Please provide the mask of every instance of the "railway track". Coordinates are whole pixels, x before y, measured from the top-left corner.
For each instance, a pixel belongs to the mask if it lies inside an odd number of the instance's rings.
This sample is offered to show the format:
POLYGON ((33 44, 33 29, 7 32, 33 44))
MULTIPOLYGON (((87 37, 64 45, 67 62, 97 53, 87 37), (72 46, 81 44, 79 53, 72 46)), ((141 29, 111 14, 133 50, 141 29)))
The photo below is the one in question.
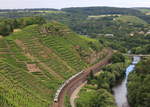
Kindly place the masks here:
POLYGON ((87 78, 91 71, 95 71, 96 72, 100 70, 101 68, 109 63, 112 55, 112 50, 109 50, 108 55, 102 60, 98 63, 82 71, 74 76, 70 78, 58 89, 54 99, 54 103, 53 103, 52 107, 64 107, 64 101, 65 95, 68 95, 70 97, 72 93, 73 93, 75 89, 87 80, 87 78))

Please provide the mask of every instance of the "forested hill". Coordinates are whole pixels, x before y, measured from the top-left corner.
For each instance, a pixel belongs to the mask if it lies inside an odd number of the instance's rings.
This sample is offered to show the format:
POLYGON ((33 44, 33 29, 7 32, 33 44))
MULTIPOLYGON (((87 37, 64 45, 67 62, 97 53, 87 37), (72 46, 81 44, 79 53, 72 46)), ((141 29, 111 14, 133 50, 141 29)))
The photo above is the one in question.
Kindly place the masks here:
POLYGON ((74 14, 80 17, 83 17, 91 15, 102 15, 113 14, 130 15, 136 16, 140 18, 141 18, 146 21, 150 23, 149 19, 150 17, 150 16, 144 14, 141 10, 145 11, 147 9, 143 8, 145 9, 137 8, 125 8, 109 7, 78 7, 74 8, 65 8, 59 9, 45 8, 41 8, 25 9, 0 9, 0 17, 7 17, 14 18, 18 17, 33 16, 44 16, 49 17, 52 15, 54 15, 55 19, 56 18, 55 16, 57 13, 58 17, 61 13, 61 18, 65 17, 64 16, 69 18, 70 17, 73 15, 73 17, 75 17, 74 14))
POLYGON ((64 8, 61 10, 66 12, 78 14, 89 16, 90 15, 103 15, 107 14, 105 15, 112 14, 116 14, 127 15, 131 15, 136 16, 148 22, 149 23, 150 23, 149 18, 150 20, 150 16, 146 15, 138 9, 134 8, 124 8, 108 7, 78 7, 76 8, 64 8))
POLYGON ((97 42, 99 41, 90 38, 79 35, 73 32, 66 26, 57 22, 53 21, 53 22, 38 25, 38 24, 29 25, 23 28, 14 31, 13 33, 6 37, 0 37, 0 107, 49 107, 52 103, 55 93, 58 88, 66 79, 92 64, 98 61, 107 54, 107 50, 103 50, 103 52, 99 53, 102 49, 102 45, 97 42), (94 58, 92 56, 98 56, 94 58))
POLYGON ((78 7, 76 8, 66 8, 58 10, 56 9, 31 9, 1 10, 0 13, 0 18, 2 18, 0 21, 0 35, 7 35, 11 33, 14 29, 18 28, 22 28, 28 25, 45 23, 42 19, 41 17, 42 17, 47 20, 45 21, 50 21, 54 20, 62 23, 67 25, 68 26, 74 31, 79 34, 88 36, 93 38, 97 38, 100 42, 107 46, 117 50, 119 50, 123 52, 127 52, 127 50, 132 50, 132 53, 147 53, 149 49, 149 40, 149 36, 150 26, 149 28, 150 20, 149 9, 142 8, 127 8, 105 7, 78 7), (39 17, 38 20, 34 20, 37 18, 30 17, 34 16, 39 17), (21 18, 25 16, 30 16, 26 18, 21 18), (12 18, 8 20, 6 18, 12 18), (145 52, 142 52, 144 48, 145 52), (147 45, 148 46, 143 46, 143 45, 147 45), (15 26, 13 25, 16 24, 15 26))
POLYGON ((62 10, 67 12, 74 13, 78 13, 88 15, 96 15, 111 14, 122 14, 127 15, 128 14, 133 15, 137 15, 142 13, 138 10, 130 8, 123 8, 109 7, 77 7, 75 8, 63 8, 62 10))

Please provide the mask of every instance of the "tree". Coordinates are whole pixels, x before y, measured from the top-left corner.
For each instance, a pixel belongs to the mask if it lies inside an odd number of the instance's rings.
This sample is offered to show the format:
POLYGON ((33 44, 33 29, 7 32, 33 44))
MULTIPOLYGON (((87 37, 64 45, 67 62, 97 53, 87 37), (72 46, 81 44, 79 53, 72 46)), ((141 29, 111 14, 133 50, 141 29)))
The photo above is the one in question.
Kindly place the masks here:
POLYGON ((94 78, 94 74, 92 70, 90 73, 90 74, 87 79, 89 84, 91 84, 91 80, 95 79, 94 78))
POLYGON ((112 60, 111 58, 112 63, 125 62, 125 57, 120 53, 116 53, 112 55, 112 60))
POLYGON ((129 73, 128 84, 128 98, 129 102, 132 107, 149 107, 150 95, 150 70, 149 72, 150 66, 150 59, 146 59, 148 60, 144 60, 139 63, 136 68, 135 71, 130 74, 129 73))
POLYGON ((0 25, 0 35, 1 35, 5 36, 10 34, 12 31, 12 29, 11 25, 4 23, 6 22, 1 22, 0 25))

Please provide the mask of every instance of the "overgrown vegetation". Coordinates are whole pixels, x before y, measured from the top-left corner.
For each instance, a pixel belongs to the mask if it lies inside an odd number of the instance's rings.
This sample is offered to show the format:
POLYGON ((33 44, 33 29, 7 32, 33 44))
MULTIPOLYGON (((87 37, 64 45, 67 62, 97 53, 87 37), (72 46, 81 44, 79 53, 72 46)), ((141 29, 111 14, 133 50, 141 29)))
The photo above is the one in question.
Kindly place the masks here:
POLYGON ((29 25, 38 24, 44 24, 46 21, 41 17, 23 17, 25 18, 11 19, 1 19, 0 22, 0 35, 5 36, 9 35, 11 33, 16 29, 22 28, 29 25))
POLYGON ((66 94, 65 98, 65 102, 64 100, 65 104, 64 102, 65 107, 71 107, 70 100, 68 96, 66 94))
MULTIPOLYGON (((91 107, 116 107, 114 98, 112 94, 112 87, 116 85, 119 81, 122 81, 125 75, 125 69, 126 67, 129 63, 130 62, 129 59, 127 59, 123 61, 121 61, 121 58, 119 61, 113 64, 109 65, 108 65, 101 70, 99 74, 94 75, 92 71, 88 78, 88 84, 82 89, 81 90, 79 96, 81 97, 77 98, 76 103, 77 107, 86 107, 84 106, 91 107)), ((118 54, 113 54, 116 55, 118 54)), ((118 57, 119 59, 119 56, 118 57)))
POLYGON ((143 60, 138 64, 137 65, 134 72, 133 72, 129 75, 128 82, 128 98, 129 102, 132 107, 149 107, 150 95, 150 81, 149 83, 150 79, 150 60, 149 58, 145 60, 143 60))
POLYGON ((83 88, 80 92, 80 99, 79 97, 76 101, 76 106, 79 107, 86 107, 84 106, 89 107, 116 107, 114 101, 115 103, 113 96, 108 92, 104 89, 94 90, 95 89, 85 88, 87 87, 83 88))

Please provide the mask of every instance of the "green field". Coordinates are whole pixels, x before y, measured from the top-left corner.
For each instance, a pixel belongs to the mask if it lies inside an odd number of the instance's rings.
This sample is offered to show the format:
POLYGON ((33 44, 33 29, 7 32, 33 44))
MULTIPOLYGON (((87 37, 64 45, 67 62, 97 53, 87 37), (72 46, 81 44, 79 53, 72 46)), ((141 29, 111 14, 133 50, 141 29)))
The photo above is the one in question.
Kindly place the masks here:
POLYGON ((150 11, 150 9, 146 8, 140 8, 137 10, 139 10, 144 13, 149 13, 150 11))
POLYGON ((111 17, 115 16, 115 17, 119 16, 123 16, 120 14, 110 14, 106 15, 96 15, 88 16, 88 19, 97 19, 107 17, 111 17))
POLYGON ((131 16, 123 15, 124 16, 120 16, 115 19, 116 21, 120 21, 124 23, 128 23, 137 24, 148 25, 146 24, 148 23, 143 20, 135 16, 131 16))

